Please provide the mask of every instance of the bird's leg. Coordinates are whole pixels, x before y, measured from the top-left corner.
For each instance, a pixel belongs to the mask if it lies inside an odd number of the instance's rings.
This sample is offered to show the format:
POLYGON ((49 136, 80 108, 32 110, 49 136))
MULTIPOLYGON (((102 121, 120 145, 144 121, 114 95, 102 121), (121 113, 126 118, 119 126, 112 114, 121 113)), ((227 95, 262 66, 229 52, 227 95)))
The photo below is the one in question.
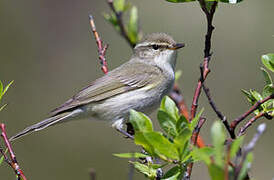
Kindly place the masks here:
POLYGON ((134 140, 134 137, 124 130, 122 129, 117 129, 116 127, 116 130, 126 136, 126 138, 130 138, 130 139, 134 140))
POLYGON ((126 131, 123 129, 123 124, 124 120, 122 119, 118 119, 120 120, 116 120, 112 125, 112 127, 113 127, 119 132, 126 136, 126 137, 131 139, 134 140, 134 137, 126 131))

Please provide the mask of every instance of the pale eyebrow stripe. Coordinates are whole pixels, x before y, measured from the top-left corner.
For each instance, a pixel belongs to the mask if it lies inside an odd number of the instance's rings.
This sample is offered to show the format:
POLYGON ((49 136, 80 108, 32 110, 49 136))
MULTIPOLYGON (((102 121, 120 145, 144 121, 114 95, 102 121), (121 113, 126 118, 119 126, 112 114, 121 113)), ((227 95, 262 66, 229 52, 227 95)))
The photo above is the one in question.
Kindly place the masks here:
POLYGON ((166 43, 158 43, 144 42, 145 43, 137 44, 135 47, 135 48, 147 46, 157 45, 161 46, 165 46, 169 47, 170 45, 166 43))

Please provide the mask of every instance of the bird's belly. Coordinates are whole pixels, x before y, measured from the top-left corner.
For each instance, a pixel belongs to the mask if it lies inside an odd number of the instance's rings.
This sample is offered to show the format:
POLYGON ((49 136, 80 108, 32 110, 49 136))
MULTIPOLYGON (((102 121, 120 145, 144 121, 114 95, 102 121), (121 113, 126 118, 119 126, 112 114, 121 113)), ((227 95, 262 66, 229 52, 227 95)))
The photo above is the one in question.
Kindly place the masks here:
POLYGON ((119 119, 126 119, 128 118, 129 110, 132 109, 146 113, 152 111, 157 108, 163 95, 162 93, 156 93, 152 91, 148 91, 144 89, 137 89, 139 90, 135 90, 118 95, 115 96, 103 101, 99 103, 95 103, 88 106, 87 107, 87 108, 89 112, 93 112, 93 117, 99 118, 100 119, 110 121, 115 121, 119 119))

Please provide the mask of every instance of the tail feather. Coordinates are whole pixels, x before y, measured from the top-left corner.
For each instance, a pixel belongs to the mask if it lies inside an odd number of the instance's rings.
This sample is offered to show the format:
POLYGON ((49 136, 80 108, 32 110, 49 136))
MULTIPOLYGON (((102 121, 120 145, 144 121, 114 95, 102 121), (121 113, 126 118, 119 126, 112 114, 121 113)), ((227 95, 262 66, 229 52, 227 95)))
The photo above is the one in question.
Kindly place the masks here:
POLYGON ((36 131, 39 131, 53 125, 64 122, 70 119, 71 118, 75 117, 79 112, 83 112, 81 111, 83 110, 77 109, 71 112, 67 112, 60 114, 57 115, 44 120, 40 122, 26 128, 24 130, 13 136, 8 140, 13 141, 21 137, 29 134, 36 131))

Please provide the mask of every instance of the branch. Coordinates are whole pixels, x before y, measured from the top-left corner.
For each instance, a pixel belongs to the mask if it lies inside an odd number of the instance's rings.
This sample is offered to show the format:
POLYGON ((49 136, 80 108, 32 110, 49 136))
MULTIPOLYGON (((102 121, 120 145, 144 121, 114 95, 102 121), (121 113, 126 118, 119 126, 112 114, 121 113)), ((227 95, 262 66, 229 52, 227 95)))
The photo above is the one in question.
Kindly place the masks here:
MULTIPOLYGON (((206 118, 201 117, 197 125, 194 130, 192 135, 191 140, 194 146, 198 145, 197 144, 197 141, 199 136, 200 130, 205 122, 206 120, 206 118)), ((190 179, 192 171, 193 166, 193 162, 189 164, 187 168, 187 174, 185 178, 186 179, 190 179)))
MULTIPOLYGON (((193 98, 191 109, 191 116, 190 121, 195 117, 198 105, 198 101, 200 96, 202 85, 210 71, 208 67, 209 61, 211 57, 210 55, 209 57, 205 57, 203 62, 201 75, 200 77, 196 88, 195 91, 193 98)), ((200 67, 201 69, 201 66, 200 67)))
POLYGON ((258 119, 265 116, 266 115, 268 114, 264 112, 262 112, 258 114, 249 120, 244 126, 240 128, 240 132, 239 132, 238 136, 242 136, 245 132, 247 129, 248 128, 258 119))
POLYGON ((243 121, 246 117, 259 108, 260 105, 271 99, 274 99, 274 94, 271 94, 271 95, 267 97, 262 100, 257 102, 247 111, 243 114, 239 116, 239 117, 232 121, 232 123, 230 125, 231 131, 232 129, 234 136, 235 134, 235 130, 238 124, 243 121))
POLYGON ((120 29, 120 32, 121 36, 125 38, 125 39, 132 48, 134 48, 134 46, 137 45, 131 42, 129 37, 126 31, 125 24, 124 26, 123 19, 122 20, 123 13, 121 12, 117 12, 114 6, 113 1, 114 0, 109 0, 107 1, 111 9, 115 15, 117 20, 118 25, 120 29))
POLYGON ((5 151, 4 153, 2 149, 1 151, 1 155, 2 153, 4 157, 6 162, 12 167, 15 173, 18 177, 18 178, 22 178, 23 180, 27 180, 27 179, 24 174, 22 170, 20 168, 13 150, 12 151, 12 147, 8 139, 4 124, 0 124, 1 131, 2 131, 1 135, 3 139, 8 150, 10 157, 10 161, 9 158, 5 155, 5 151))
POLYGON ((105 75, 106 73, 107 75, 108 71, 107 62, 105 58, 106 51, 108 46, 107 44, 103 46, 103 43, 97 31, 96 32, 96 28, 94 20, 92 15, 89 15, 89 19, 91 28, 96 41, 97 46, 98 48, 99 58, 101 66, 101 69, 105 75))
MULTIPOLYGON (((242 154, 242 160, 237 166, 236 164, 235 171, 234 179, 238 179, 238 177, 240 173, 244 163, 248 154, 249 153, 253 150, 257 142, 260 137, 264 132, 266 128, 266 124, 264 123, 258 126, 256 134, 254 135, 252 139, 249 143, 248 145, 244 146, 242 154)), ((240 155, 236 157, 236 162, 239 162, 240 155)))
POLYGON ((205 79, 210 71, 208 67, 209 67, 209 63, 211 56, 211 39, 214 28, 214 27, 212 24, 213 19, 214 15, 218 2, 216 1, 214 1, 209 12, 208 9, 207 9, 205 0, 199 0, 200 5, 202 9, 206 16, 207 20, 207 33, 205 36, 205 43, 204 54, 203 71, 202 75, 199 80, 195 91, 192 103, 191 112, 191 120, 194 118, 197 110, 199 97, 200 96, 202 84, 205 79))
POLYGON ((229 133, 231 138, 234 139, 236 138, 235 135, 231 129, 229 123, 227 119, 217 107, 213 100, 212 101, 212 97, 211 97, 209 88, 206 87, 204 83, 202 86, 204 91, 211 106, 214 111, 217 115, 218 117, 223 123, 225 127, 229 133))

